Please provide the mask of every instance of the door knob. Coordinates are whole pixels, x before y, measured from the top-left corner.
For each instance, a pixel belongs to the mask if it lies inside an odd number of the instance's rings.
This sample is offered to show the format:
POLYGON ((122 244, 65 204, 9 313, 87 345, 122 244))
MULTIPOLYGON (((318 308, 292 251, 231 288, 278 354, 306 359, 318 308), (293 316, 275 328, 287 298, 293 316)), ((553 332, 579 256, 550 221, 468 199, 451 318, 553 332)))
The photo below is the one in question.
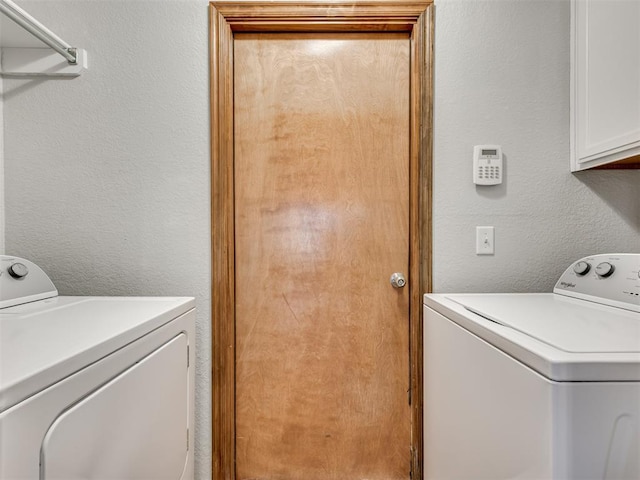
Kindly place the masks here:
POLYGON ((392 274, 390 278, 390 282, 393 287, 398 289, 402 288, 406 285, 406 281, 405 277, 402 273, 398 272, 392 274))

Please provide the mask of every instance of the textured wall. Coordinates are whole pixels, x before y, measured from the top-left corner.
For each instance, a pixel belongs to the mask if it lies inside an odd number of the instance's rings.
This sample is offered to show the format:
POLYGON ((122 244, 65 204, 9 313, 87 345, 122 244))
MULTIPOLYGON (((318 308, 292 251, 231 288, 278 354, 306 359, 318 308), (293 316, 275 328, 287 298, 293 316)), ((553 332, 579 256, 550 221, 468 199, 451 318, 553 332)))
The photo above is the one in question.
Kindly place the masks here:
POLYGON ((23 1, 19 4, 69 42, 89 51, 89 70, 77 79, 4 80, 7 252, 32 259, 49 273, 62 294, 89 295, 195 295, 197 304, 196 468, 199 480, 210 477, 210 178, 208 70, 208 13, 206 1, 23 1))
POLYGON ((4 232, 5 228, 5 201, 4 178, 4 119, 3 106, 4 102, 1 95, 3 91, 3 81, 0 76, 0 254, 5 254, 4 250, 5 236, 4 232))
MULTIPOLYGON (((209 153, 207 1, 20 0, 21 4, 67 40, 89 50, 90 70, 74 80, 4 80, 4 96, 7 252, 33 259, 46 269, 63 294, 194 295, 198 305, 197 478, 205 480, 210 472, 210 349, 209 153)), ((549 291, 565 265, 584 254, 609 251, 640 251, 640 171, 569 173, 569 5, 567 1, 482 0, 436 0, 436 29, 434 245, 434 276, 436 291, 549 291), (505 154, 506 180, 500 187, 476 188, 471 181, 471 156, 473 144, 500 143, 505 154), (475 225, 496 226, 496 256, 476 257, 474 248, 475 225)))
POLYGON ((572 175, 569 170, 569 88, 570 4, 566 0, 528 1, 436 0, 435 118, 434 145, 434 289, 439 292, 550 291, 558 277, 571 261, 584 255, 609 252, 640 252, 640 171, 593 171, 572 175), (474 144, 502 144, 505 161, 505 180, 501 186, 477 187, 472 183, 472 153, 474 144), (492 256, 475 256, 475 227, 479 225, 495 225, 496 253, 492 256))

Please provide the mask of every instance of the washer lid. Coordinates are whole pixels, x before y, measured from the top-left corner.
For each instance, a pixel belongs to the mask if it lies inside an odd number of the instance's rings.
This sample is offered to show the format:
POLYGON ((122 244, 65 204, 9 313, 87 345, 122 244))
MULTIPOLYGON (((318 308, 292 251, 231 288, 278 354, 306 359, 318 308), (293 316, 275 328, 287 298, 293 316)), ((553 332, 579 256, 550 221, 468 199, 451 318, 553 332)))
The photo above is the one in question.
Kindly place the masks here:
POLYGON ((451 299, 463 305, 466 309, 501 325, 509 327, 558 349, 573 353, 640 353, 640 314, 622 309, 603 306, 592 302, 568 299, 559 295, 527 296, 505 295, 498 297, 457 295, 451 299))
POLYGON ((537 294, 428 294, 424 296, 424 304, 431 309, 547 378, 556 381, 583 382, 640 381, 640 313, 559 295, 541 293, 537 294))
POLYGON ((0 310, 0 412, 112 353, 194 308, 194 299, 187 297, 55 297, 0 310))

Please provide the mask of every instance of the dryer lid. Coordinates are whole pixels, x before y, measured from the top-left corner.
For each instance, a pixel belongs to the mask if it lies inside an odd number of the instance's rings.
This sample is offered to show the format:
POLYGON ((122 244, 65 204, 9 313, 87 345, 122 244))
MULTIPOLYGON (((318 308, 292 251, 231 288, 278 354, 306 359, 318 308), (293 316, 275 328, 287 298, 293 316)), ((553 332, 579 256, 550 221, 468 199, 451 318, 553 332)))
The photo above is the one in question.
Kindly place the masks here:
POLYGON ((606 306, 587 301, 574 299, 555 294, 529 295, 506 294, 504 295, 455 295, 450 298, 470 311, 496 323, 513 329, 557 349, 571 353, 640 353, 640 314, 630 311, 606 306))
POLYGON ((144 336, 195 307, 195 300, 190 297, 73 297, 60 296, 0 310, 0 412, 48 387, 144 336))

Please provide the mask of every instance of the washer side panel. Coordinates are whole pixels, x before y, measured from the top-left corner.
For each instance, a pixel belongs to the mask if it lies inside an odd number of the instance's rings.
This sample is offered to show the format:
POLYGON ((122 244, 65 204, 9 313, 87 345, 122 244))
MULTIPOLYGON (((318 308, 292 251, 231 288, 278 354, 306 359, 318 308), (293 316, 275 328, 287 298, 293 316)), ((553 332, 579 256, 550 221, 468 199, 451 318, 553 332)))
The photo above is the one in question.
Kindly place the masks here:
POLYGON ((425 479, 503 479, 512 478, 537 480, 552 477, 551 441, 552 437, 552 385, 539 375, 433 310, 424 307, 424 386, 425 479))

